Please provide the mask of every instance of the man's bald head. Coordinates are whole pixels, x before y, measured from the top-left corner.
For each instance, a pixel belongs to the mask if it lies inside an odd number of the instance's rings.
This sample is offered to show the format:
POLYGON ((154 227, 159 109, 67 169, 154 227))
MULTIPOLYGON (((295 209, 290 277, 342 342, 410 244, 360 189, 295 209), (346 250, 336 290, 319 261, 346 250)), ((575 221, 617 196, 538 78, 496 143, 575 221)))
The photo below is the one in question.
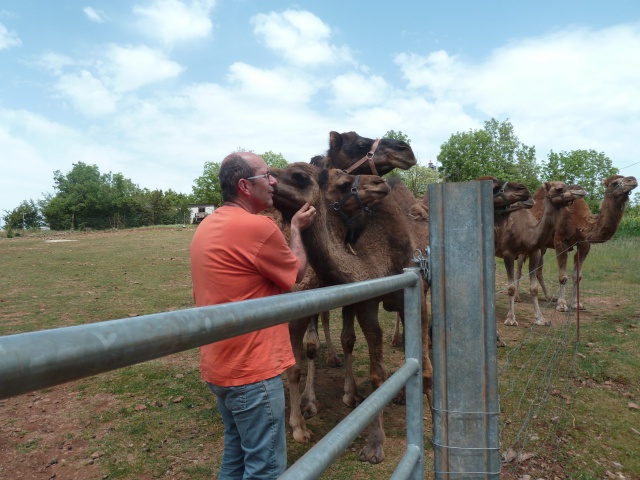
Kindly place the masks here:
POLYGON ((252 152, 235 152, 226 156, 222 161, 219 173, 219 179, 223 201, 232 201, 236 199, 239 179, 252 177, 255 171, 266 163, 262 157, 252 152))

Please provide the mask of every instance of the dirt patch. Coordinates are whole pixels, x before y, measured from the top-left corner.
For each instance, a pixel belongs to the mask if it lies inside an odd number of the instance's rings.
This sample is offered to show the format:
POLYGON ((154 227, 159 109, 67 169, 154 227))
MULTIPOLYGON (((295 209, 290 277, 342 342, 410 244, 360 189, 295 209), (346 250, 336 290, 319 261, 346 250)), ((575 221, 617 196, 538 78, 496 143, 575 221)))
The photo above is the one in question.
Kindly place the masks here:
POLYGON ((77 412, 90 412, 97 413, 113 408, 116 401, 113 396, 101 393, 89 398, 81 398, 80 393, 74 390, 74 382, 42 392, 31 393, 0 401, 0 416, 2 423, 0 429, 0 450, 3 456, 0 466, 0 478, 49 479, 103 479, 106 472, 99 464, 99 452, 93 452, 88 449, 87 435, 101 435, 99 431, 91 432, 92 427, 91 422, 77 412))

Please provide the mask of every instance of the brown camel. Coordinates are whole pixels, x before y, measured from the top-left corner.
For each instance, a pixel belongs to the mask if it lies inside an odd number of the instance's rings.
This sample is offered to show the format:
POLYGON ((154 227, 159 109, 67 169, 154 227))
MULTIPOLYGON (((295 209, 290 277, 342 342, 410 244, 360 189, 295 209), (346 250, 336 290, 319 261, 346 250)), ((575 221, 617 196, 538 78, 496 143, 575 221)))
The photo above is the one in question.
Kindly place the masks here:
MULTIPOLYGON (((401 273, 404 267, 412 266, 412 258, 415 248, 421 248, 428 237, 428 228, 426 222, 417 222, 411 219, 399 207, 411 193, 401 182, 391 183, 391 191, 387 196, 370 206, 371 214, 361 218, 362 222, 349 225, 329 205, 333 200, 329 193, 333 186, 329 171, 315 169, 312 165, 299 163, 290 165, 284 170, 271 170, 278 182, 274 196, 274 205, 282 212, 285 219, 289 217, 306 201, 315 206, 317 214, 313 223, 302 235, 309 262, 323 286, 335 285, 371 279, 401 273)), ((375 389, 386 380, 387 374, 382 362, 382 332, 378 319, 378 306, 381 301, 386 310, 403 312, 403 292, 395 293, 354 305, 352 311, 357 319, 367 341, 369 349, 371 379, 375 389)), ((344 403, 354 407, 362 398, 358 392, 352 370, 352 354, 355 341, 355 331, 353 327, 353 314, 348 310, 344 317, 342 340, 346 369, 344 403)), ((370 433, 368 443, 360 453, 360 460, 379 464, 384 458, 384 443, 383 416, 380 412, 370 433)), ((432 367, 428 355, 428 329, 426 312, 422 311, 423 343, 423 373, 424 387, 431 406, 432 367)))
MULTIPOLYGON (((592 243, 606 242, 613 237, 622 219, 625 207, 629 200, 630 192, 637 187, 638 183, 634 176, 624 177, 620 175, 614 175, 602 181, 605 186, 605 192, 599 214, 592 214, 585 200, 580 198, 570 206, 560 212, 553 229, 553 234, 549 240, 542 248, 541 256, 537 263, 536 273, 546 299, 554 300, 549 294, 542 275, 543 257, 547 248, 555 248, 559 270, 559 277, 560 287, 557 302, 556 310, 563 312, 569 311, 565 297, 565 285, 568 279, 567 274, 567 263, 568 253, 579 243, 579 247, 574 256, 574 267, 572 278, 574 288, 571 303, 572 308, 578 308, 576 283, 581 279, 581 268, 589 252, 592 243)), ((543 214, 537 206, 532 209, 533 214, 537 219, 543 214)), ((518 258, 518 274, 520 274, 525 257, 518 258)), ((534 200, 544 194, 539 190, 534 193, 534 200)), ((579 305, 579 309, 584 309, 584 305, 579 305)))
POLYGON ((387 138, 373 139, 362 137, 354 132, 339 133, 332 130, 330 136, 329 149, 324 157, 314 157, 311 163, 326 168, 337 168, 353 174, 364 174, 383 175, 390 172, 396 168, 406 170, 416 164, 417 160, 409 144, 399 140, 387 138))
POLYGON ((539 307, 537 295, 538 291, 538 286, 534 268, 537 264, 541 255, 540 249, 545 245, 553 235, 553 227, 562 208, 566 207, 575 200, 584 196, 586 192, 579 186, 568 186, 561 182, 545 182, 543 186, 544 192, 542 202, 544 210, 540 220, 536 219, 529 209, 521 209, 502 216, 495 216, 494 225, 495 255, 503 259, 508 276, 509 311, 504 325, 517 326, 514 307, 516 288, 514 270, 514 263, 520 254, 528 255, 530 259, 530 289, 534 310, 534 325, 551 325, 543 317, 539 307))
MULTIPOLYGON (((336 216, 341 215, 349 219, 353 219, 354 224, 362 221, 361 217, 367 214, 365 209, 373 202, 382 198, 390 191, 389 186, 380 177, 368 175, 359 176, 349 175, 339 169, 324 170, 325 187, 324 200, 334 205, 339 203, 339 211, 332 211, 336 216), (357 195, 350 193, 357 190, 357 195)), ((290 425, 293 430, 293 436, 296 441, 305 443, 313 439, 313 434, 306 426, 305 418, 309 418, 317 413, 317 405, 314 388, 315 366, 312 362, 316 352, 307 352, 310 359, 305 389, 301 398, 299 388, 301 373, 303 339, 309 323, 310 318, 306 317, 290 322, 289 328, 292 347, 296 361, 296 365, 287 370, 290 396, 290 425)), ((279 208, 287 215, 290 211, 295 212, 296 208, 287 203, 287 198, 282 197, 279 202, 279 208)), ((320 277, 315 274, 304 277, 310 283, 302 289, 319 287, 320 277)), ((311 165, 304 164, 317 175, 322 170, 311 165)))
MULTIPOLYGON (((383 175, 397 168, 407 170, 416 164, 417 160, 410 145, 403 141, 389 138, 375 139, 363 137, 355 132, 339 133, 331 130, 329 137, 329 148, 324 156, 320 155, 316 156, 311 159, 312 164, 328 169, 337 168, 353 174, 383 175)), ((309 366, 309 374, 315 367, 315 357, 319 350, 318 317, 314 316, 310 319, 307 335, 307 355, 310 361, 309 366)), ((341 363, 331 340, 329 325, 329 312, 322 312, 321 316, 326 342, 326 364, 331 367, 339 367, 341 363)), ((314 392, 309 390, 314 387, 309 382, 309 375, 303 398, 307 399, 311 395, 315 397, 314 392)), ((304 415, 315 416, 315 407, 313 402, 307 402, 307 410, 304 415)))

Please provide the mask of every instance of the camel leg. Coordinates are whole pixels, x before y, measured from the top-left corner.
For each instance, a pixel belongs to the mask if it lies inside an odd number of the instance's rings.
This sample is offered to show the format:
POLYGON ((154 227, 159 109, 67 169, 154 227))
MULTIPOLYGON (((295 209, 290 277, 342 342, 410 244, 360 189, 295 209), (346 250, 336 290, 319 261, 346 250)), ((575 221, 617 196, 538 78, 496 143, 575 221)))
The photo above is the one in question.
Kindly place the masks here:
POLYGON ((400 347, 402 346, 404 341, 402 336, 401 335, 400 329, 401 321, 400 315, 397 311, 396 316, 394 331, 392 337, 391 345, 395 347, 400 347))
POLYGON ((316 415, 320 406, 315 394, 315 383, 316 363, 319 352, 319 339, 317 327, 318 321, 318 315, 312 316, 307 329, 307 340, 306 344, 307 348, 308 366, 305 388, 300 399, 300 409, 305 419, 308 419, 316 415))
MULTIPOLYGON (((387 379, 387 373, 382 363, 383 341, 382 329, 379 324, 378 317, 379 302, 375 300, 369 300, 356 304, 356 317, 367 341, 369 351, 370 371, 370 377, 374 391, 387 379)), ((384 431, 383 420, 383 411, 380 411, 372 425, 367 444, 360 452, 360 460, 375 464, 382 462, 385 458, 384 445, 386 438, 384 431)))
POLYGON ((581 242, 579 248, 574 257, 574 269, 572 277, 573 285, 573 289, 572 300, 571 304, 574 309, 578 308, 581 310, 586 310, 585 306, 581 304, 578 305, 577 293, 577 288, 578 282, 582 279, 581 274, 582 266, 590 250, 591 244, 588 242, 581 242))
POLYGON ((353 351, 356 339, 354 326, 355 314, 354 305, 349 306, 343 307, 342 311, 343 321, 343 326, 341 334, 341 341, 343 350, 345 367, 345 378, 343 399, 343 403, 349 407, 354 408, 365 399, 359 394, 353 371, 353 351))
POLYGON ((514 302, 520 302, 521 300, 519 294, 519 283, 522 276, 522 268, 527 257, 527 256, 522 254, 518 256, 516 267, 515 276, 515 293, 514 302))
POLYGON ((534 313, 534 325, 550 326, 552 323, 544 319, 541 312, 538 301, 538 288, 536 268, 540 261, 540 250, 529 253, 529 267, 530 289, 530 293, 532 298, 534 313))
POLYGON ((293 431, 294 440, 301 443, 307 443, 313 439, 313 433, 306 427, 306 423, 301 411, 299 387, 301 374, 302 350, 302 344, 310 317, 290 321, 289 326, 290 337, 292 348, 296 363, 286 371, 289 388, 290 408, 290 418, 289 423, 293 431))
POLYGON ((333 368, 342 366, 342 362, 338 356, 334 346, 331 339, 330 330, 330 311, 326 311, 321 314, 322 323, 327 347, 326 356, 326 365, 333 368))
POLYGON ((518 324, 515 317, 515 291, 516 287, 514 279, 514 258, 509 256, 505 256, 504 261, 505 266, 507 275, 508 283, 509 306, 509 310, 504 324, 508 326, 517 326, 518 324))
POLYGON ((550 302, 554 302, 558 300, 552 295, 550 295, 544 280, 543 276, 544 256, 546 252, 546 248, 542 248, 540 254, 540 259, 537 266, 536 271, 536 276, 539 284, 542 289, 544 296, 544 300, 550 302))
POLYGON ((557 255, 559 281, 560 285, 558 295, 556 310, 560 312, 567 312, 568 308, 565 297, 565 287, 568 279, 567 274, 567 260, 568 254, 563 245, 558 243, 555 248, 557 255))

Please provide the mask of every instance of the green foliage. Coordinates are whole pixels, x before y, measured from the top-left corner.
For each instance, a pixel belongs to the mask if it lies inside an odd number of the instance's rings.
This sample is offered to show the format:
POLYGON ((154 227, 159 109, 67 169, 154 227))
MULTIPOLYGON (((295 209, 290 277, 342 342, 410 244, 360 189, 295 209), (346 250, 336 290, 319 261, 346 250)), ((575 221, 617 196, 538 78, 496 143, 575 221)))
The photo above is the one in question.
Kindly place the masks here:
POLYGON ((272 151, 268 151, 260 155, 270 167, 281 168, 285 168, 288 164, 287 160, 283 157, 281 153, 277 153, 277 154, 272 151))
POLYGON ((3 219, 6 229, 22 229, 37 228, 44 225, 44 220, 37 205, 32 199, 28 201, 24 201, 12 211, 5 211, 5 215, 3 219))
POLYGON ((412 143, 408 136, 401 131, 397 132, 393 130, 389 130, 384 134, 383 138, 388 138, 403 141, 408 144, 412 143))
MULTIPOLYGON (((217 207, 222 205, 222 195, 219 180, 220 162, 205 162, 203 174, 194 180, 194 184, 192 188, 192 192, 189 198, 192 203, 212 204, 217 207)), ((285 168, 288 163, 281 153, 275 153, 272 151, 268 151, 260 155, 270 167, 285 168)), ((238 152, 250 151, 240 148, 238 148, 238 152)))
POLYGON ((412 192, 415 197, 423 197, 427 192, 428 185, 439 182, 441 180, 441 176, 437 170, 418 164, 407 170, 395 171, 390 174, 390 176, 397 176, 401 178, 403 182, 412 192))
POLYGON ((635 204, 627 207, 621 222, 614 236, 614 238, 640 237, 640 205, 635 204))
POLYGON ((133 227, 152 225, 183 223, 189 215, 188 196, 168 190, 166 194, 161 190, 143 190, 121 174, 101 174, 96 165, 89 165, 79 162, 66 175, 58 171, 54 172, 56 194, 47 196, 39 203, 42 213, 52 229, 57 230, 78 229, 76 230, 133 227))
POLYGON ((506 181, 516 181, 524 183, 532 190, 536 189, 540 184, 539 176, 540 168, 535 159, 535 148, 522 144, 514 133, 512 124, 507 121, 500 123, 495 119, 485 122, 485 128, 464 133, 459 132, 451 136, 449 140, 442 145, 438 160, 442 165, 441 170, 447 181, 457 182, 472 180, 483 176, 492 175, 506 181))
POLYGON ((543 166, 543 179, 550 181, 562 181, 568 184, 580 184, 588 194, 585 199, 592 211, 598 211, 600 202, 604 196, 604 187, 601 181, 619 172, 613 166, 611 161, 604 153, 593 150, 573 150, 575 151, 555 153, 551 151, 548 156, 548 160, 543 166))
POLYGON ((194 183, 190 197, 191 202, 194 203, 212 204, 217 207, 222 205, 222 195, 219 180, 220 163, 216 162, 205 162, 203 174, 194 180, 194 183))

